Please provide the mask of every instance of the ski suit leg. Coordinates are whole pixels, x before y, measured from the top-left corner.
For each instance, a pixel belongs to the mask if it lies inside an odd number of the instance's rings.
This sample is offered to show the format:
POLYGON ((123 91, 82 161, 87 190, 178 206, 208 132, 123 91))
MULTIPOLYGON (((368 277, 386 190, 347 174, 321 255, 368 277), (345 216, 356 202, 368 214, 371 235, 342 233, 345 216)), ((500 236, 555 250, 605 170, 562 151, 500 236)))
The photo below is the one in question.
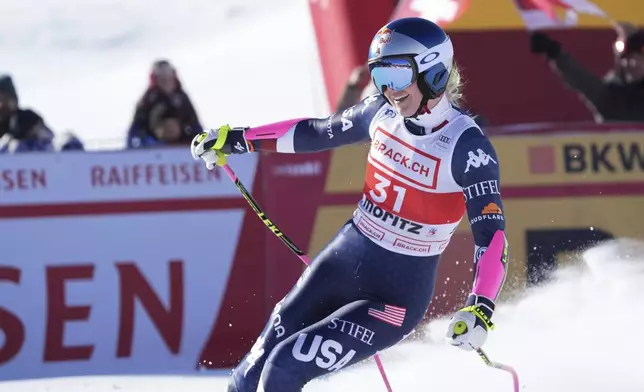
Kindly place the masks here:
POLYGON ((433 292, 439 257, 412 257, 392 252, 380 247, 362 234, 349 222, 313 262, 309 273, 304 275, 292 290, 276 307, 262 334, 251 351, 235 370, 229 386, 229 392, 300 392, 305 384, 317 377, 354 364, 399 342, 419 324, 428 308, 433 292))
POLYGON ((404 339, 422 319, 422 313, 415 314, 413 318, 404 316, 404 309, 368 300, 359 300, 343 307, 325 319, 289 337, 274 348, 268 358, 263 370, 258 391, 267 392, 300 392, 306 383, 313 379, 359 362, 373 355, 377 352, 392 346, 404 339))
POLYGON ((336 310, 351 301, 347 297, 354 272, 360 258, 360 249, 347 248, 355 234, 349 225, 345 225, 331 242, 315 257, 291 290, 275 307, 261 334, 250 351, 235 368, 231 377, 228 390, 232 392, 256 392, 262 370, 265 362, 273 348, 280 342, 296 332, 323 319, 336 310))

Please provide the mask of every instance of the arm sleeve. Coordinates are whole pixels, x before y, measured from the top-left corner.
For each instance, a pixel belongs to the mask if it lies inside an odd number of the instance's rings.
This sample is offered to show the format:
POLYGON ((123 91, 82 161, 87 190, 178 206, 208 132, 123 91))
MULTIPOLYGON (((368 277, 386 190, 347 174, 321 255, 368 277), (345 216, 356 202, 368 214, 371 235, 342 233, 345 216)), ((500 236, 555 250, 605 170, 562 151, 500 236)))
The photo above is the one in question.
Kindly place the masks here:
POLYGON ((366 98, 357 104, 342 111, 337 112, 326 118, 309 118, 289 120, 253 128, 246 131, 245 136, 253 150, 273 151, 283 153, 306 153, 323 151, 342 146, 369 140, 370 136, 369 131, 372 121, 383 106, 388 105, 385 99, 379 95, 374 95, 366 98))
POLYGON ((472 293, 495 301, 502 288, 507 271, 508 249, 505 233, 506 225, 503 202, 501 196, 499 161, 495 150, 489 139, 477 128, 470 128, 463 133, 456 144, 452 161, 452 172, 455 180, 463 189, 469 220, 475 243, 474 260, 476 266, 472 293))

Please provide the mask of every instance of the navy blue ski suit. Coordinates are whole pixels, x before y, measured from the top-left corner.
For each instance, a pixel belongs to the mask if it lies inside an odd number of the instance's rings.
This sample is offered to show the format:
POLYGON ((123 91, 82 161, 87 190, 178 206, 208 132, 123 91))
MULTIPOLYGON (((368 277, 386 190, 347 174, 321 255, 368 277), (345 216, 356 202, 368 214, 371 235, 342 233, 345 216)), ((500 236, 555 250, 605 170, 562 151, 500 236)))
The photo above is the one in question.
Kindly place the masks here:
MULTIPOLYGON (((352 365, 398 343, 414 330, 423 318, 432 298, 440 255, 411 256, 385 249, 364 234, 350 219, 315 258, 292 289, 275 307, 262 333, 251 350, 234 370, 229 386, 229 392, 298 392, 312 379, 352 365)), ((461 186, 477 249, 485 250, 496 232, 505 229, 499 186, 499 170, 497 164, 478 165, 476 170, 470 170, 472 151, 484 150, 495 164, 498 158, 488 138, 475 125, 463 133, 455 143, 451 166, 455 181, 461 186), (482 211, 491 204, 498 206, 497 219, 482 219, 482 211), (482 188, 480 184, 492 184, 496 191, 490 187, 482 188)), ((375 115, 390 105, 380 96, 372 96, 362 101, 350 111, 323 119, 304 119, 293 125, 289 132, 291 152, 315 152, 369 140, 369 127, 375 115), (352 128, 347 130, 348 120, 352 128)), ((256 140, 251 142, 255 150, 279 150, 280 140, 256 140)), ((406 123, 409 132, 420 134, 441 129, 425 129, 418 123, 406 123)))

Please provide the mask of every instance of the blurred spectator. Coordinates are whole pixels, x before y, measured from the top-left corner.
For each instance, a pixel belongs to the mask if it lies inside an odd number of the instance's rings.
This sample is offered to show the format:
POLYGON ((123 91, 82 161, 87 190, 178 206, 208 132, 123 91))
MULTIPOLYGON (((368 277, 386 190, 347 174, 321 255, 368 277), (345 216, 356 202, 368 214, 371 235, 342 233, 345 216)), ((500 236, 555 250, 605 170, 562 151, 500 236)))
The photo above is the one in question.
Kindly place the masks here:
POLYGON ((545 55, 554 71, 559 75, 567 86, 577 92, 588 107, 597 123, 609 121, 644 121, 644 30, 635 29, 630 24, 616 24, 617 38, 613 46, 613 50, 615 58, 614 67, 603 78, 599 78, 585 68, 563 49, 560 43, 541 32, 535 32, 531 34, 530 48, 533 53, 545 55))
POLYGON ((20 109, 19 102, 17 93, 11 77, 8 75, 0 75, 0 153, 5 153, 39 151, 53 151, 52 141, 54 136, 52 131, 46 126, 43 119, 36 113, 29 109, 20 109))
POLYGON ((128 148, 142 148, 161 145, 188 144, 193 136, 202 129, 196 112, 177 75, 175 68, 166 60, 159 60, 154 63, 150 75, 150 84, 137 105, 133 121, 128 133, 128 148))
POLYGON ((84 151, 84 145, 80 139, 71 131, 68 131, 57 137, 56 136, 55 142, 58 151, 84 151))

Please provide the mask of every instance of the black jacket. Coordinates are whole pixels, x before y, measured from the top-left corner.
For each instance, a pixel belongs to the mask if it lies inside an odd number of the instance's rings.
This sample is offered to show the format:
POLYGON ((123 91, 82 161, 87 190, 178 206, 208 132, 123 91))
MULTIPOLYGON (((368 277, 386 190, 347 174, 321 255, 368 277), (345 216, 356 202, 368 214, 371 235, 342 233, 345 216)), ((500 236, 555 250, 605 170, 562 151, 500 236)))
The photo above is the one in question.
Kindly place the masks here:
POLYGON ((566 84, 578 93, 594 115, 595 121, 599 123, 604 122, 624 121, 631 122, 644 122, 644 82, 632 83, 626 83, 615 71, 611 71, 601 79, 589 71, 568 54, 563 52, 551 61, 551 66, 561 77, 566 84))
POLYGON ((164 143, 155 137, 153 130, 157 122, 170 117, 178 119, 183 132, 177 143, 181 144, 190 142, 195 134, 201 131, 200 121, 191 101, 185 91, 180 87, 171 94, 166 94, 157 87, 152 86, 146 90, 143 96, 139 101, 136 108, 133 120, 128 133, 128 147, 133 148, 150 146, 164 143))

